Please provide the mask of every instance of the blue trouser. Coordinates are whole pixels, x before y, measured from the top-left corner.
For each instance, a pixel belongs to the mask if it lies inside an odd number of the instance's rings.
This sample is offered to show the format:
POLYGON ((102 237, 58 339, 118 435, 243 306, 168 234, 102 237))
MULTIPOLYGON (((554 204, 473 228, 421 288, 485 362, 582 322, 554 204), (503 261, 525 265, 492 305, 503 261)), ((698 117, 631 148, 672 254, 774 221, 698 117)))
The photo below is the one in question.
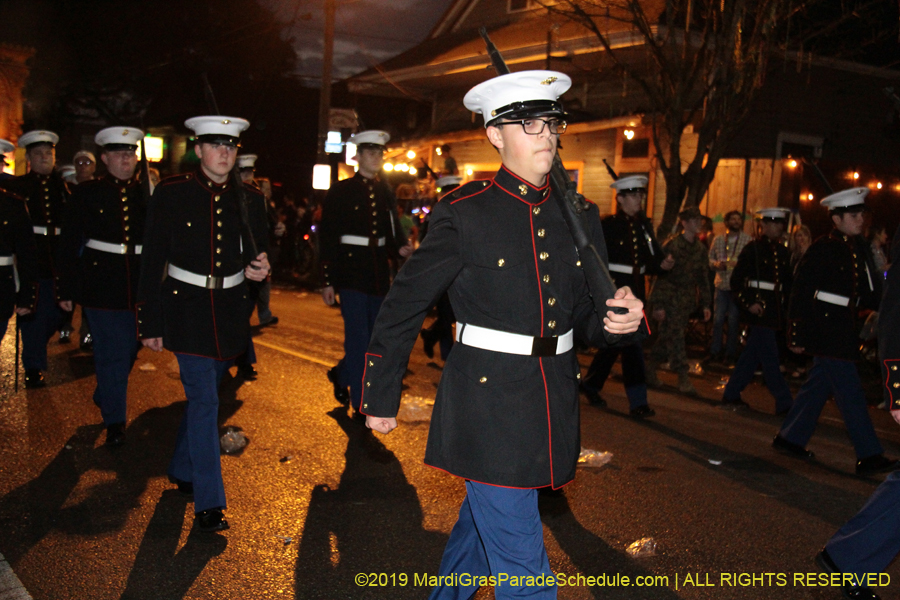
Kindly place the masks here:
POLYGON ((355 410, 359 411, 362 391, 362 381, 365 364, 365 356, 374 326, 375 320, 384 298, 348 289, 339 289, 341 312, 344 323, 344 358, 339 371, 339 383, 343 386, 349 386, 351 404, 355 410))
POLYGON ((37 301, 35 311, 29 315, 17 317, 22 337, 22 364, 25 369, 33 369, 46 370, 48 365, 47 360, 47 344, 51 337, 57 332, 62 321, 63 314, 56 301, 54 283, 52 279, 42 279, 38 281, 37 294, 37 301))
MULTIPOLYGON (((511 585, 510 579, 500 583, 499 578, 509 576, 553 576, 543 541, 543 531, 537 504, 537 489, 513 489, 466 481, 467 494, 445 549, 440 566, 439 577, 468 575, 471 579, 490 576, 498 578, 494 591, 496 599, 516 598, 555 599, 557 595, 557 585, 543 586, 511 585)), ((479 588, 477 581, 465 581, 460 577, 433 589, 430 600, 464 600, 472 597, 479 588)))
POLYGON ((718 355, 722 349, 722 343, 723 327, 727 318, 728 328, 726 347, 726 355, 732 359, 736 357, 739 329, 739 308, 732 295, 731 291, 717 289, 714 306, 714 319, 711 345, 710 350, 711 354, 718 355))
POLYGON ((617 358, 621 353, 622 361, 622 369, 625 391, 629 401, 629 406, 631 410, 647 405, 647 390, 645 376, 645 363, 643 349, 640 343, 636 343, 621 347, 601 349, 596 353, 583 382, 585 388, 598 393, 602 390, 605 383, 617 358))
POLYGON ((106 425, 126 422, 126 403, 128 379, 140 346, 137 334, 136 316, 133 310, 103 310, 84 307, 83 313, 90 322, 93 339, 93 352, 97 385, 93 397, 94 402, 100 409, 103 420, 106 425))
POLYGON ((180 374, 187 400, 187 406, 178 432, 174 454, 168 469, 168 474, 179 480, 193 483, 195 512, 226 506, 225 493, 221 470, 219 437, 218 432, 218 385, 230 362, 205 357, 176 353, 180 369, 180 374))
POLYGON ((776 331, 770 328, 753 325, 750 329, 746 345, 723 392, 723 402, 740 400, 740 394, 752 380, 757 366, 761 364, 765 383, 770 392, 776 400, 775 411, 779 413, 789 410, 792 404, 792 399, 790 390, 780 370, 776 331))
POLYGON ((867 573, 881 573, 900 551, 900 471, 895 471, 887 476, 885 480, 875 491, 860 511, 844 525, 840 529, 827 543, 825 547, 832 559, 842 572, 855 574, 860 577, 867 573))
POLYGON ((824 357, 815 357, 808 378, 798 393, 779 433, 785 439, 802 447, 806 446, 814 431, 820 414, 829 396, 833 395, 837 406, 841 413, 849 436, 853 444, 858 460, 883 453, 883 448, 878 440, 870 417, 867 410, 866 399, 855 364, 851 361, 824 357))

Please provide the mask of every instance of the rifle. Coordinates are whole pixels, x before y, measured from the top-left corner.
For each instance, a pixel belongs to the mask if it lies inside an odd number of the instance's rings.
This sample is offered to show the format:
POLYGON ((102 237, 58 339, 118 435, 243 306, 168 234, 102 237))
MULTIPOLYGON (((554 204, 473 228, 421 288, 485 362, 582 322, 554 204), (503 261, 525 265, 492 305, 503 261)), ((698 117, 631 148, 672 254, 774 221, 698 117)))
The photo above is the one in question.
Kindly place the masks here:
MULTIPOLYGON (((243 182, 240 177, 239 171, 236 165, 231 170, 230 178, 238 196, 238 203, 239 211, 242 227, 246 232, 251 254, 251 260, 255 260, 259 254, 258 249, 249 221, 248 207, 249 201, 243 182)), ((204 83, 204 92, 210 110, 216 115, 220 115, 212 88, 208 80, 206 72, 201 75, 204 83)), ((258 271, 259 267, 254 266, 247 261, 248 266, 258 271)))
POLYGON ((602 161, 606 168, 608 173, 612 178, 615 181, 619 179, 618 175, 612 167, 610 166, 605 158, 603 158, 602 161))
MULTIPOLYGON (((575 183, 570 180, 557 151, 554 157, 550 173, 550 179, 553 196, 560 207, 564 218, 575 243, 597 314, 602 317, 609 311, 619 314, 627 313, 626 309, 606 306, 605 301, 614 297, 616 287, 607 267, 602 261, 596 248, 589 237, 586 217, 589 204, 582 195, 577 192, 575 183)), ((510 72, 500 53, 490 39, 485 27, 481 27, 480 32, 494 67, 501 76, 510 72)), ((608 343, 616 343, 621 336, 617 334, 612 334, 604 329, 604 336, 608 343)))
POLYGON ((14 393, 18 393, 19 371, 20 343, 20 334, 19 315, 16 316, 15 333, 15 357, 14 378, 14 393))

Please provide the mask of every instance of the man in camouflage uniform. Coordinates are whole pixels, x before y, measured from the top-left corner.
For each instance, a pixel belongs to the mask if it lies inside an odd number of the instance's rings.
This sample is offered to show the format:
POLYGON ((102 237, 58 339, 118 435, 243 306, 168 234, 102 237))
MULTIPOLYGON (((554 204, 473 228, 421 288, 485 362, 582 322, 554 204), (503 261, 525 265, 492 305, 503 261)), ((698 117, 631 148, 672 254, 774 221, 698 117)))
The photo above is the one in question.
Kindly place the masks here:
POLYGON ((709 309, 710 295, 706 249, 696 236, 702 225, 702 215, 697 207, 690 207, 679 214, 683 231, 666 242, 662 251, 674 258, 675 266, 669 271, 659 276, 650 297, 650 302, 653 308, 652 316, 658 322, 659 336, 651 351, 646 371, 647 384, 657 388, 662 384, 655 373, 659 365, 668 359, 671 369, 679 375, 678 386, 679 391, 692 395, 698 394, 688 376, 688 365, 685 350, 685 331, 690 315, 698 306, 703 308, 704 321, 708 321, 711 315, 709 309))

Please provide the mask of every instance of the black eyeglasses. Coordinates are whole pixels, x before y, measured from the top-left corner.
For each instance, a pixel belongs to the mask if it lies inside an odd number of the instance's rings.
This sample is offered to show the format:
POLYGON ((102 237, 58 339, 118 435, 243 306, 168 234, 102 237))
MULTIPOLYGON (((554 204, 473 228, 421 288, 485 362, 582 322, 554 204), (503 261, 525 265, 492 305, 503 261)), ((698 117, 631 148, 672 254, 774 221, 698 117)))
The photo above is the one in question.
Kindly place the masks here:
POLYGON ((551 134, 557 135, 565 133, 567 127, 567 123, 558 119, 526 119, 514 121, 503 121, 500 125, 511 124, 520 124, 526 134, 533 135, 540 135, 544 130, 545 126, 548 127, 551 134))

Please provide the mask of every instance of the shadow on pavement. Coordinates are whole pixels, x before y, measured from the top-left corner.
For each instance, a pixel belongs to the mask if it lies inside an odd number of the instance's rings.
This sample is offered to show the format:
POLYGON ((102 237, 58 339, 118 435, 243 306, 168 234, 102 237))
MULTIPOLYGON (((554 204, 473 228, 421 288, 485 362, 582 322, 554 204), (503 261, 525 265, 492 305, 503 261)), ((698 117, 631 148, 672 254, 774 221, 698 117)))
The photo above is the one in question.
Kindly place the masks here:
MULTIPOLYGON (((587 576, 601 576, 605 574, 609 580, 615 580, 617 576, 628 576, 633 585, 636 577, 656 575, 653 571, 642 569, 635 560, 619 549, 611 547, 602 539, 581 525, 569 507, 568 500, 563 491, 539 494, 539 508, 543 523, 549 528, 564 554, 571 560, 575 568, 576 573, 556 573, 568 577, 580 574, 587 576)), ((594 598, 641 600, 677 600, 680 596, 664 585, 646 587, 594 586, 589 588, 594 598)), ((565 588, 559 587, 559 593, 562 598, 566 596, 565 588)), ((586 587, 583 583, 579 585, 576 580, 570 580, 580 588, 586 587)))
POLYGON ((416 490, 408 481, 398 460, 363 424, 349 418, 346 407, 338 407, 328 413, 347 434, 346 465, 337 490, 321 484, 313 489, 298 553, 295 575, 297 598, 425 598, 430 591, 427 587, 413 586, 415 573, 437 573, 447 535, 422 529, 423 513, 416 490), (361 573, 406 574, 408 584, 393 586, 387 581, 389 587, 359 587, 355 578, 361 573))
POLYGON ((197 577, 212 558, 222 553, 227 548, 227 539, 221 535, 191 531, 183 548, 177 549, 184 525, 186 510, 191 501, 175 489, 163 491, 146 531, 127 581, 126 588, 121 596, 121 600, 151 599, 156 600, 178 600, 184 597, 197 577))

